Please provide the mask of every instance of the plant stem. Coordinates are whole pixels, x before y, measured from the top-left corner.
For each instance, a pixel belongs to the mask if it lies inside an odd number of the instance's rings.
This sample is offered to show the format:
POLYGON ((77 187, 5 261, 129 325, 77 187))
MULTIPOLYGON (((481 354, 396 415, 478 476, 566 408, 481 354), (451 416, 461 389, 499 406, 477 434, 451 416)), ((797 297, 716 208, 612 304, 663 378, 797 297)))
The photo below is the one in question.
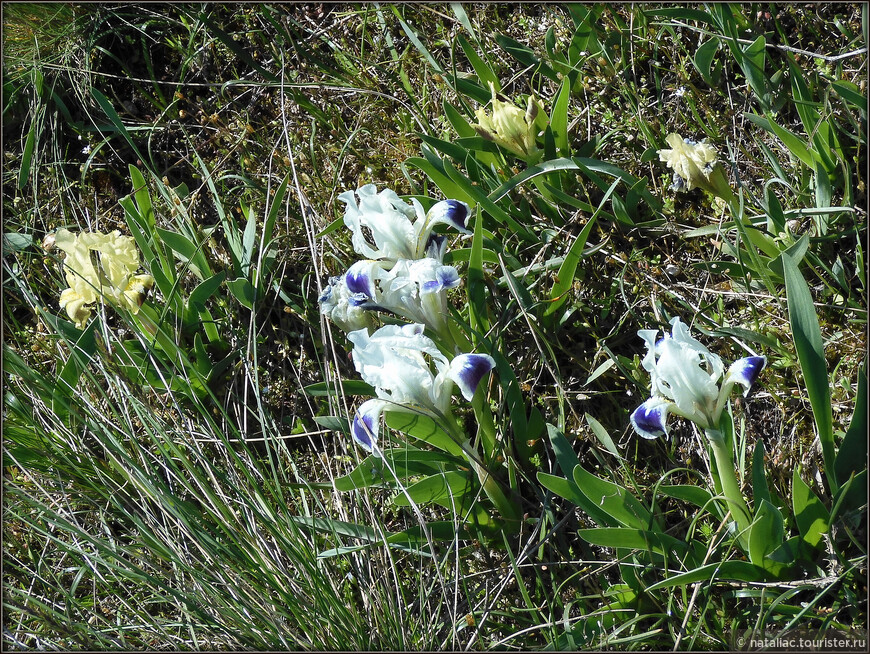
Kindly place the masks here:
POLYGON ((745 502, 738 484, 733 458, 729 447, 722 432, 717 430, 707 429, 705 433, 713 451, 716 465, 716 474, 724 496, 727 501, 727 507, 737 523, 740 542, 745 546, 748 542, 748 531, 751 520, 751 514, 745 502))
POLYGON ((447 426, 454 439, 458 436, 458 441, 469 464, 476 474, 484 491, 503 519, 507 522, 510 529, 517 530, 521 522, 521 517, 516 504, 509 500, 499 482, 489 470, 486 464, 481 462, 480 457, 460 428, 451 411, 447 413, 447 426))

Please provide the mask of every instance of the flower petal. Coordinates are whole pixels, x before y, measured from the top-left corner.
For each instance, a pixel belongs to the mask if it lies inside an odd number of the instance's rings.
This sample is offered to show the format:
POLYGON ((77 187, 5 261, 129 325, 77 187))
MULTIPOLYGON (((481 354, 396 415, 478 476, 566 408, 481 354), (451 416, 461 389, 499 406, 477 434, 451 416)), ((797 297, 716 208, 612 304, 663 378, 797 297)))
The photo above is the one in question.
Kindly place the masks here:
POLYGON ((750 356, 734 362, 729 368, 723 385, 732 385, 737 382, 744 387, 744 395, 748 393, 751 388, 766 365, 766 357, 762 356, 750 356))
POLYGON ((345 283, 351 294, 363 294, 369 298, 374 300, 376 292, 374 278, 374 270, 377 265, 375 261, 365 260, 357 262, 350 267, 345 274, 345 283))
POLYGON ((428 225, 432 225, 441 223, 450 225, 460 232, 468 234, 472 233, 465 227, 470 214, 470 210, 467 204, 461 201, 452 199, 446 199, 439 202, 432 206, 426 216, 428 225))
POLYGON ((464 398, 469 401, 473 398, 476 389, 482 378, 497 366, 491 356, 484 354, 463 354, 457 356, 451 361, 447 374, 459 387, 464 398))
POLYGON ((638 407, 631 415, 631 423, 637 434, 646 439, 655 439, 662 435, 667 436, 667 427, 666 422, 669 411, 672 406, 671 402, 661 397, 653 396, 638 407))
POLYGON ((351 433, 354 441, 363 449, 368 452, 377 454, 377 444, 380 422, 380 417, 387 403, 377 399, 372 399, 363 403, 356 412, 351 427, 351 433))
POLYGON ((435 269, 435 279, 423 281, 421 285, 421 293, 433 293, 458 286, 462 281, 457 270, 451 266, 441 266, 435 269))

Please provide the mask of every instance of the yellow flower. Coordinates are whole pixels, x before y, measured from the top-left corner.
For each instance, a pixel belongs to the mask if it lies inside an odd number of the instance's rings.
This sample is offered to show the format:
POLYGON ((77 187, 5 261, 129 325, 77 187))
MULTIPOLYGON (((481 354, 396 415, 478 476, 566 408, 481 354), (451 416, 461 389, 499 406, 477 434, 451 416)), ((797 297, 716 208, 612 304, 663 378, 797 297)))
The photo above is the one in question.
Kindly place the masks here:
POLYGON ((705 142, 697 143, 689 139, 683 139, 679 134, 671 133, 665 139, 672 149, 658 150, 659 158, 674 172, 672 189, 678 191, 689 191, 695 188, 700 188, 720 198, 729 199, 733 194, 723 170, 718 161, 718 154, 715 148, 705 142))
POLYGON ((135 274, 139 266, 139 255, 132 237, 120 235, 118 231, 107 234, 96 232, 74 235, 66 229, 59 229, 55 236, 55 245, 66 253, 64 264, 65 276, 69 287, 61 293, 60 305, 79 328, 83 327, 91 315, 91 306, 101 296, 116 306, 125 308, 136 314, 154 282, 153 276, 146 274, 135 274))
POLYGON ((534 95, 529 98, 526 111, 512 104, 500 100, 494 85, 491 81, 489 84, 492 95, 492 116, 488 115, 482 106, 475 113, 478 122, 472 125, 480 136, 494 142, 530 163, 540 158, 542 151, 537 147, 536 138, 539 132, 545 127, 546 121, 541 105, 534 95))

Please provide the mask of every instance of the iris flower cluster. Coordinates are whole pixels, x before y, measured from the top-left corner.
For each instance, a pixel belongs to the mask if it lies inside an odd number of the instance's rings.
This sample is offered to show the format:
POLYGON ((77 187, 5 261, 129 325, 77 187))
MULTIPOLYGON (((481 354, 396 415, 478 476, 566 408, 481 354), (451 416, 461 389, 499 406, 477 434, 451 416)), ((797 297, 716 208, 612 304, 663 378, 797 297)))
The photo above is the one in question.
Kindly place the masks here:
POLYGON ((632 413, 631 422, 639 436, 650 439, 667 434, 667 418, 671 413, 688 419, 704 431, 717 465, 710 470, 719 484, 728 509, 733 517, 743 543, 747 542, 751 513, 744 500, 736 475, 732 451, 733 429, 720 429, 722 413, 735 385, 742 386, 746 395, 766 365, 765 356, 749 356, 737 360, 726 369, 721 359, 693 337, 678 317, 671 320, 672 332, 657 340, 658 330, 641 330, 637 333, 646 343, 647 351, 642 361, 651 378, 651 396, 632 413))
POLYGON ((393 190, 385 189, 379 193, 373 184, 338 196, 346 205, 344 223, 351 231, 354 250, 365 258, 353 264, 343 275, 332 277, 319 299, 321 313, 346 332, 353 346, 352 355, 355 367, 363 379, 375 388, 377 398, 366 401, 357 411, 351 429, 355 442, 366 451, 377 455, 380 416, 386 410, 421 413, 443 421, 449 414, 452 391, 456 383, 466 401, 471 399, 481 379, 496 366, 490 355, 465 353, 448 358, 425 331, 450 344, 446 291, 459 285, 461 280, 457 269, 443 263, 447 237, 433 232, 435 225, 444 224, 464 234, 470 209, 463 202, 448 199, 438 202, 426 212, 415 198, 407 204, 393 190), (369 333, 376 325, 378 312, 402 319, 402 324, 386 324, 369 333))
POLYGON ((637 333, 646 343, 647 351, 642 361, 643 367, 651 374, 651 397, 635 410, 631 417, 632 426, 640 436, 650 439, 667 434, 667 418, 670 413, 689 419, 705 431, 717 430, 722 412, 735 385, 741 385, 747 394, 766 364, 766 358, 762 356, 745 357, 733 363, 726 371, 722 360, 693 337, 678 317, 672 320, 672 332, 657 340, 658 330, 641 330, 637 333))

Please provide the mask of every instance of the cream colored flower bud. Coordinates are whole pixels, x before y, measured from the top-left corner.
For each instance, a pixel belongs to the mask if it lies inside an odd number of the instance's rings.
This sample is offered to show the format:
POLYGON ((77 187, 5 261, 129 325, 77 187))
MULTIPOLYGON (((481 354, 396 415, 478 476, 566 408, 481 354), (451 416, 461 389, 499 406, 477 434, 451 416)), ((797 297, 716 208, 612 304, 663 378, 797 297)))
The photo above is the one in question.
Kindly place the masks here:
POLYGON ((494 84, 490 82, 492 113, 488 114, 483 106, 474 113, 478 122, 472 125, 479 135, 498 144, 529 163, 537 161, 543 152, 536 145, 536 137, 546 124, 546 120, 539 102, 533 95, 529 98, 525 112, 517 106, 501 100, 495 88, 494 84))
POLYGON ((721 165, 718 161, 718 154, 715 148, 704 141, 697 143, 689 139, 683 139, 679 134, 672 133, 665 138, 671 149, 658 150, 659 157, 674 173, 672 189, 678 191, 689 191, 695 188, 700 188, 716 196, 726 200, 732 197, 733 193, 721 165))

